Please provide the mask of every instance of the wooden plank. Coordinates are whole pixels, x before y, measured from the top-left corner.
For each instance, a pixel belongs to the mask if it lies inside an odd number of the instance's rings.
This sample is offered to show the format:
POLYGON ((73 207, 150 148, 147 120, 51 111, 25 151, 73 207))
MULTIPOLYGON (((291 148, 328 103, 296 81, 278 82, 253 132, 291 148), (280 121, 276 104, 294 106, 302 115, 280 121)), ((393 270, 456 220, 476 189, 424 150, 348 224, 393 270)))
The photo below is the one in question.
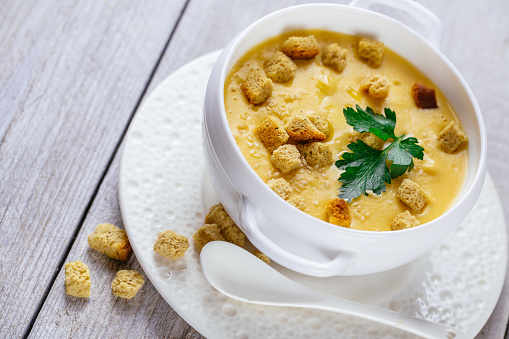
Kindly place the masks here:
POLYGON ((179 17, 185 1, 128 2, 115 0, 103 1, 49 1, 12 1, 0 7, 0 160, 0 188, 0 275, 0 331, 3 337, 19 337, 26 331, 56 272, 92 198, 135 107, 179 17))
MULTIPOLYGON (((118 154, 105 179, 68 257, 66 262, 78 259, 85 260, 96 274, 93 290, 95 296, 88 302, 78 303, 74 300, 65 296, 63 285, 63 272, 61 271, 34 326, 31 337, 73 336, 112 337, 118 333, 130 337, 174 337, 203 338, 171 311, 148 280, 136 298, 128 302, 119 301, 112 297, 109 286, 117 269, 141 269, 135 258, 124 264, 119 264, 89 249, 86 243, 86 237, 100 222, 111 222, 121 226, 117 195, 118 179, 118 154)), ((149 87, 148 94, 167 76, 179 67, 198 56, 222 47, 240 30, 258 18, 280 7, 288 6, 300 2, 288 1, 249 1, 237 2, 209 1, 205 2, 193 0, 189 5, 179 26, 149 87)), ((428 0, 420 2, 438 14, 446 27, 455 27, 460 24, 464 26, 462 30, 467 32, 471 29, 479 29, 483 32, 492 32, 492 28, 482 28, 482 21, 472 27, 462 23, 472 21, 476 13, 465 5, 461 11, 456 10, 461 4, 459 0, 443 3, 438 0, 428 0)), ((481 333, 477 338, 501 338, 507 322, 507 312, 498 306, 507 304, 507 293, 505 293, 492 317, 481 333)), ((449 32, 444 37, 445 53, 458 67, 471 83, 464 71, 470 67, 469 61, 462 60, 461 55, 471 52, 472 45, 466 40, 460 50, 456 50, 455 32, 449 32)), ((509 166, 506 152, 498 159, 491 158, 490 162, 497 161, 501 168, 509 166)), ((505 56, 504 45, 490 45, 492 53, 505 56)), ((493 40, 503 39, 504 32, 500 31, 501 23, 491 25, 496 26, 493 40)), ((491 0, 486 3, 489 8, 504 6, 501 0, 491 0)), ((497 76, 492 86, 507 85, 507 81, 497 76)), ((491 87, 481 86, 474 90, 479 97, 479 90, 488 93, 491 87)), ((481 65, 487 72, 489 77, 495 76, 493 70, 481 65)), ((496 181, 501 181, 502 176, 492 171, 496 181)), ((508 193, 509 189, 502 187, 500 193, 508 193)), ((499 111, 496 116, 500 121, 502 116, 499 111)), ((482 64, 482 60, 477 60, 477 66, 482 64)), ((504 137, 501 131, 497 137, 504 137)))
POLYGON ((65 262, 81 260, 87 264, 91 272, 92 288, 89 300, 82 300, 66 295, 64 283, 64 272, 61 268, 58 276, 30 334, 30 338, 68 338, 72 337, 103 338, 183 338, 191 329, 187 323, 179 317, 159 294, 147 278, 134 255, 127 262, 123 263, 109 258, 103 254, 89 248, 87 241, 88 234, 92 233, 97 224, 107 222, 122 226, 118 203, 118 191, 119 151, 105 178, 69 255, 65 262), (135 298, 128 300, 115 297, 111 291, 111 283, 117 271, 123 269, 136 270, 144 275, 146 282, 135 298))

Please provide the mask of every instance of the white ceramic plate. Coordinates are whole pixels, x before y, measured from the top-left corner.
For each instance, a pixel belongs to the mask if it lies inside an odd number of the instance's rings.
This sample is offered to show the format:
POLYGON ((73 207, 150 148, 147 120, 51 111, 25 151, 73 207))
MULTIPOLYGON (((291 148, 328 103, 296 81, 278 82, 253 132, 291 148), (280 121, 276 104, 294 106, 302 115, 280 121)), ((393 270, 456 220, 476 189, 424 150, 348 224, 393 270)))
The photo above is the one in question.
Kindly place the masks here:
MULTIPOLYGON (((208 284, 201 271, 198 255, 192 244, 183 258, 173 261, 164 258, 153 252, 152 248, 158 232, 169 229, 186 236, 192 241, 192 235, 202 224, 208 208, 218 201, 206 178, 201 147, 201 128, 202 108, 206 85, 210 71, 219 53, 215 52, 194 60, 171 75, 153 92, 134 118, 127 135, 120 168, 120 202, 123 220, 133 249, 147 276, 172 308, 197 330, 208 338, 361 338, 366 337, 389 338, 409 338, 413 336, 399 330, 365 320, 323 311, 253 305, 232 300, 219 293, 208 284)), ((506 227, 500 202, 492 181, 488 176, 479 201, 468 217, 457 230, 425 257, 388 272, 359 277, 314 278, 300 275, 273 264, 280 271, 305 285, 339 296, 452 326, 474 336, 478 333, 493 311, 502 289, 507 263, 506 227)))

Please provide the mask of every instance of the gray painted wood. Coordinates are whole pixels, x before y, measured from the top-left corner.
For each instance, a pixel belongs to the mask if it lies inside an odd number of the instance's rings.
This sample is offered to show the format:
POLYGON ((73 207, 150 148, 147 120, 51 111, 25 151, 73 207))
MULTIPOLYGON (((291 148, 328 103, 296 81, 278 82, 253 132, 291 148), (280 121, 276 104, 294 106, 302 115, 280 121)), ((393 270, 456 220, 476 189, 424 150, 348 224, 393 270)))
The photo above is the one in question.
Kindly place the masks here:
MULTIPOLYGON (((0 337, 20 337, 27 329, 52 280, 54 273, 60 271, 60 262, 77 229, 117 146, 130 117, 163 50, 186 1, 154 1, 150 3, 112 0, 106 1, 16 1, 4 2, 0 8, 0 142, 0 273, 0 337)), ((71 312, 83 306, 78 303, 62 308, 61 312, 71 312)))
MULTIPOLYGON (((1 188, 0 210, 0 276, 14 273, 14 278, 0 279, 0 333, 18 336, 31 318, 18 313, 10 317, 6 311, 26 309, 36 304, 41 293, 37 288, 41 279, 20 278, 26 272, 48 277, 43 272, 62 252, 62 244, 74 243, 64 262, 80 259, 87 262, 93 274, 92 297, 87 302, 67 297, 64 292, 62 267, 51 267, 58 275, 30 333, 33 338, 73 337, 202 338, 163 301, 148 279, 136 298, 128 301, 116 299, 111 293, 110 283, 118 269, 134 269, 143 272, 134 256, 126 263, 116 262, 88 248, 86 238, 100 222, 110 222, 122 227, 118 202, 118 171, 119 157, 117 153, 103 181, 101 175, 133 107, 149 78, 147 73, 159 57, 182 3, 130 5, 131 9, 108 14, 111 8, 85 3, 31 4, 27 2, 14 2, 0 8, 0 39, 8 42, 0 44, 0 157, 1 188), (88 36, 88 43, 69 41, 65 27, 72 27, 83 12, 95 14, 97 25, 109 17, 110 23, 101 29, 107 33, 101 45, 91 52, 92 34, 100 29, 81 23, 75 34, 88 36), (24 259, 16 259, 29 248, 23 237, 39 237, 39 244, 47 247, 24 259), (26 283, 28 292, 17 289, 5 297, 4 290, 26 283), (124 26, 118 16, 124 19, 142 17, 135 26, 130 22, 124 26), (81 226, 79 221, 90 198, 93 202, 81 226), (68 228, 82 227, 74 241, 68 228), (31 139, 22 137, 41 126, 43 131, 36 131, 31 139), (42 19, 49 13, 55 14, 51 24, 42 19), (21 37, 28 37, 28 44, 20 44, 21 37), (122 70, 129 74, 127 80, 121 77, 122 70), (95 196, 94 189, 99 183, 101 187, 95 196), (45 262, 44 267, 37 268, 37 262, 45 262), (23 14, 33 19, 26 23, 23 14), (74 53, 76 45, 80 45, 79 53, 74 53), (158 24, 165 27, 160 30, 154 29, 158 24), (133 70, 133 64, 144 68, 133 70), (108 123, 97 122, 105 117, 108 123), (118 61, 119 54, 127 59, 118 61), (47 74, 55 75, 52 82, 47 74), (97 77, 103 71, 106 77, 97 77)), ((504 0, 472 1, 421 0, 420 2, 437 14, 444 24, 443 52, 458 68, 472 88, 485 115, 490 144, 489 169, 498 187, 504 206, 508 205, 509 186, 504 175, 509 165, 509 153, 503 146, 507 145, 509 121, 504 116, 509 107, 506 96, 509 85, 509 68, 504 66, 509 60, 509 23, 505 19, 509 11, 508 4, 504 0)), ((166 77, 185 63, 205 53, 221 48, 239 31, 258 18, 279 8, 307 1, 205 1, 191 0, 149 85, 147 95, 166 77)), ((506 286, 492 316, 477 338, 504 338, 509 311, 508 279, 506 286)), ((402 13, 387 12, 411 23, 402 13)), ((118 2, 111 11, 128 5, 118 2)))

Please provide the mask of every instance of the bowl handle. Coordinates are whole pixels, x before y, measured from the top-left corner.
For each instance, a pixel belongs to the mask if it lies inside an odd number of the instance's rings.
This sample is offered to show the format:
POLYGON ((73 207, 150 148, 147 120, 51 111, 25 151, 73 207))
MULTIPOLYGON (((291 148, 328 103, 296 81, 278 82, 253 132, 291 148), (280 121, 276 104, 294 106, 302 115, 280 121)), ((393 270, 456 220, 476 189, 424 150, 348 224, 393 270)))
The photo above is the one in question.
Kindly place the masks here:
MULTIPOLYGON (((352 265, 354 264, 357 258, 357 254, 345 251, 338 251, 332 260, 323 262, 314 261, 300 257, 282 248, 272 241, 267 235, 263 233, 258 224, 257 220, 255 207, 244 195, 241 202, 240 221, 248 238, 254 246, 279 264, 290 269, 304 274, 319 277, 327 277, 339 275, 352 265)), ((298 243, 298 248, 302 250, 302 243, 298 243)), ((289 237, 288 242, 292 242, 289 237)))
POLYGON ((375 4, 379 4, 388 6, 405 12, 418 22, 422 24, 426 30, 425 39, 438 49, 440 49, 441 38, 442 34, 442 25, 440 19, 435 14, 425 7, 415 1, 405 0, 354 0, 348 5, 352 6, 367 9, 375 4))

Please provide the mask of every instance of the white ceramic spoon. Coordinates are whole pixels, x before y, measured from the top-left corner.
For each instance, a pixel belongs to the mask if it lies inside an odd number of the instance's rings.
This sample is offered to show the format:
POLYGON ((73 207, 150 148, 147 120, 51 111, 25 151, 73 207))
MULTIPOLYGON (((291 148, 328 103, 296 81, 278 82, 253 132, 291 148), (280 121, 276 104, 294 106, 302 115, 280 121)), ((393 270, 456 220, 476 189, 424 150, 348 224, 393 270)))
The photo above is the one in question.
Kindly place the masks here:
POLYGON ((301 285, 283 275, 247 251, 231 243, 220 241, 208 243, 201 251, 200 257, 203 273, 212 286, 225 295, 246 302, 266 305, 310 308, 337 312, 371 320, 391 326, 428 338, 453 339, 451 338, 464 339, 472 337, 447 326, 362 304, 326 294, 301 285))

